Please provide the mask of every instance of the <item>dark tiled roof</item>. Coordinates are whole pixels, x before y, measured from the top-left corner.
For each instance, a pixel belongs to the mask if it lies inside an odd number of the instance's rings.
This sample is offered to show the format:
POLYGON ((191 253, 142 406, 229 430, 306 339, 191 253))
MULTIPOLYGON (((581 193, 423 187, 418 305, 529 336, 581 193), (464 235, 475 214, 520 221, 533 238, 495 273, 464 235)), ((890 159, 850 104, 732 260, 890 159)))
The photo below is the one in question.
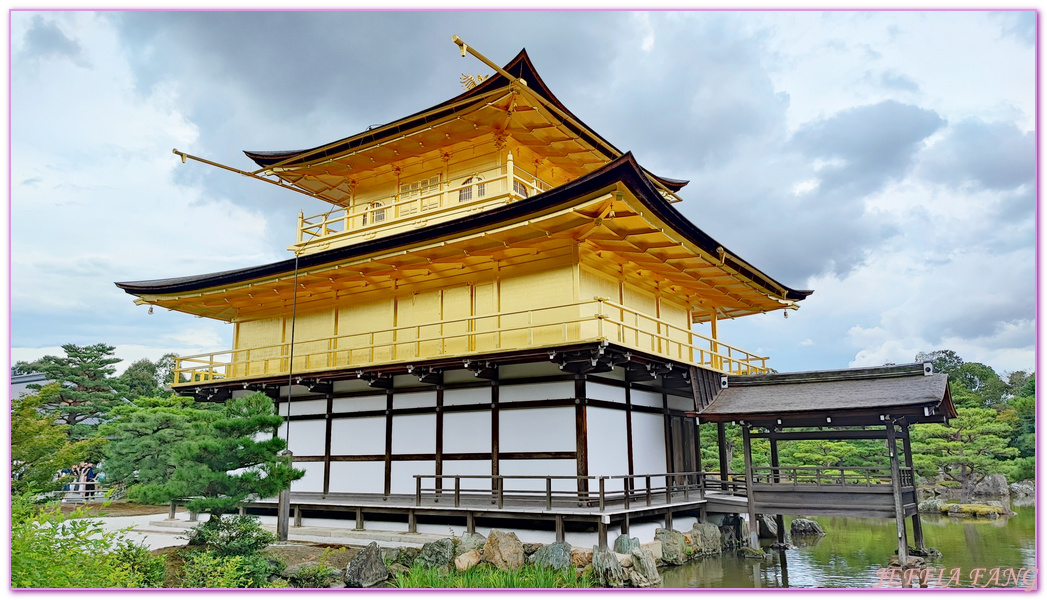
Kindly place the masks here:
POLYGON ((776 374, 747 377, 728 377, 728 388, 721 391, 713 402, 701 412, 700 416, 707 420, 751 420, 758 417, 773 418, 802 416, 806 414, 838 414, 882 411, 886 413, 904 409, 907 413, 924 406, 939 408, 939 413, 952 418, 956 416, 948 389, 948 376, 944 374, 923 374, 923 364, 894 367, 776 374))
MULTIPOLYGON (((570 205, 586 194, 621 182, 654 214, 671 226, 691 242, 714 256, 722 245, 698 228, 662 198, 629 152, 621 157, 583 177, 538 195, 481 213, 473 217, 443 222, 398 234, 306 255, 299 258, 298 268, 302 269, 349 260, 375 253, 405 247, 450 235, 458 235, 474 230, 486 230, 539 212, 570 205)), ((275 263, 242 269, 188 277, 115 283, 132 295, 185 293, 213 287, 238 284, 256 279, 293 272, 296 263, 294 258, 275 263)), ((794 290, 745 265, 732 262, 733 253, 728 250, 726 260, 733 269, 769 290, 782 289, 787 299, 802 300, 814 292, 807 290, 794 290)))

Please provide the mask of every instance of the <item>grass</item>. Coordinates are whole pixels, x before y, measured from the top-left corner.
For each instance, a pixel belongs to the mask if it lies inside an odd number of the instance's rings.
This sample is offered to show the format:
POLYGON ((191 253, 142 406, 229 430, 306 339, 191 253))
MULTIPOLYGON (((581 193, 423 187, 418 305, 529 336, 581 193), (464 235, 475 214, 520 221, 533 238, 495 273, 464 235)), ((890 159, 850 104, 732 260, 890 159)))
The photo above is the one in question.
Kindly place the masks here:
POLYGON ((473 569, 460 573, 452 569, 448 572, 416 566, 411 568, 410 572, 398 574, 395 579, 396 587, 401 588, 582 588, 596 587, 593 579, 588 573, 578 576, 573 569, 560 571, 528 565, 517 570, 507 571, 499 570, 489 565, 479 565, 473 569))

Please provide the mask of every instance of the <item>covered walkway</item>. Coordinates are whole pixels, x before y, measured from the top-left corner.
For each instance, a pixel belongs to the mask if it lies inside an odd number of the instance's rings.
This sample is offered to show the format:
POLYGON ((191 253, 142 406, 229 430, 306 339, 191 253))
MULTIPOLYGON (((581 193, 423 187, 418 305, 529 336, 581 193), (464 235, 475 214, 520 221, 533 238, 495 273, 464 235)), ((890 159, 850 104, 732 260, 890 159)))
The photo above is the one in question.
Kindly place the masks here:
MULTIPOLYGON (((909 428, 913 423, 944 422, 956 416, 948 386, 947 375, 934 373, 930 363, 873 368, 731 377, 723 377, 720 392, 707 406, 692 414, 702 421, 717 423, 722 488, 732 485, 727 458, 725 424, 738 422, 742 427, 745 473, 741 474, 750 522, 756 523, 756 514, 777 515, 779 541, 784 541, 783 515, 896 517, 899 557, 904 565, 909 557, 905 518, 912 518, 915 547, 924 548, 916 497, 909 428), (868 467, 781 466, 779 460, 779 442, 806 440, 884 440, 887 464, 868 467), (768 439, 770 450, 770 465, 753 465, 752 440, 768 439)), ((750 545, 757 546, 755 527, 751 528, 750 545)))

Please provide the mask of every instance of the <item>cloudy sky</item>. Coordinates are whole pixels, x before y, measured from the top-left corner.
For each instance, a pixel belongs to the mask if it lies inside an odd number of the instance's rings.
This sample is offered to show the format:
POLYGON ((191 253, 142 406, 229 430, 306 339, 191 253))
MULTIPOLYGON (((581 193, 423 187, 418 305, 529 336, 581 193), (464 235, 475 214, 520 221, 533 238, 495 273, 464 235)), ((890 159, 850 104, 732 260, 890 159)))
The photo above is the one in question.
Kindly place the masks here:
POLYGON ((248 170, 254 166, 240 151, 314 147, 412 113, 459 94, 460 74, 490 72, 472 57, 462 59, 450 38, 454 33, 501 65, 525 47, 549 88, 583 121, 658 175, 690 180, 677 207, 707 233, 784 284, 816 292, 785 320, 781 312, 724 323, 720 335, 726 342, 769 356, 780 371, 911 362, 917 352, 948 348, 1002 372, 1033 369, 1035 293, 1035 14, 1029 12, 972 12, 13 12, 11 18, 11 345, 14 360, 38 358, 65 343, 110 343, 127 359, 230 348, 232 326, 162 310, 150 315, 112 282, 192 275, 287 259, 297 212, 321 213, 326 204, 199 164, 180 164, 172 147, 248 170))

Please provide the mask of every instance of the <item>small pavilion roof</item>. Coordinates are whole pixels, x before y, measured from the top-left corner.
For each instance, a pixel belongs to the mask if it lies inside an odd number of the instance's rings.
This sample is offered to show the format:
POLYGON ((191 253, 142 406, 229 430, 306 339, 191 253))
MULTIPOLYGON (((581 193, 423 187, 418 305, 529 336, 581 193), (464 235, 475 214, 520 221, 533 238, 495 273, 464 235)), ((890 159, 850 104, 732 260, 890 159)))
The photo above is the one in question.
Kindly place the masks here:
MULTIPOLYGON (((476 86, 453 98, 429 108, 397 120, 324 145, 302 150, 278 151, 245 151, 246 155, 263 169, 271 169, 273 174, 293 184, 318 194, 329 201, 341 204, 340 196, 308 188, 296 173, 308 170, 316 165, 335 162, 350 154, 411 134, 432 125, 446 122, 460 115, 478 110, 491 102, 492 95, 504 88, 508 89, 513 83, 499 73, 495 73, 476 86)), ((608 162, 625 154, 587 126, 562 104, 547 86, 532 64, 525 49, 502 68, 512 76, 526 81, 526 87, 569 117, 559 123, 608 162)), ((689 181, 656 176, 645 171, 647 175, 672 192, 679 192, 689 181)))
POLYGON ((873 425, 881 423, 881 416, 904 417, 910 422, 941 422, 956 416, 949 389, 947 375, 931 373, 929 364, 914 363, 905 365, 870 368, 728 377, 728 384, 705 409, 697 413, 702 421, 711 422, 745 421, 755 426, 770 427, 795 427, 873 425))

